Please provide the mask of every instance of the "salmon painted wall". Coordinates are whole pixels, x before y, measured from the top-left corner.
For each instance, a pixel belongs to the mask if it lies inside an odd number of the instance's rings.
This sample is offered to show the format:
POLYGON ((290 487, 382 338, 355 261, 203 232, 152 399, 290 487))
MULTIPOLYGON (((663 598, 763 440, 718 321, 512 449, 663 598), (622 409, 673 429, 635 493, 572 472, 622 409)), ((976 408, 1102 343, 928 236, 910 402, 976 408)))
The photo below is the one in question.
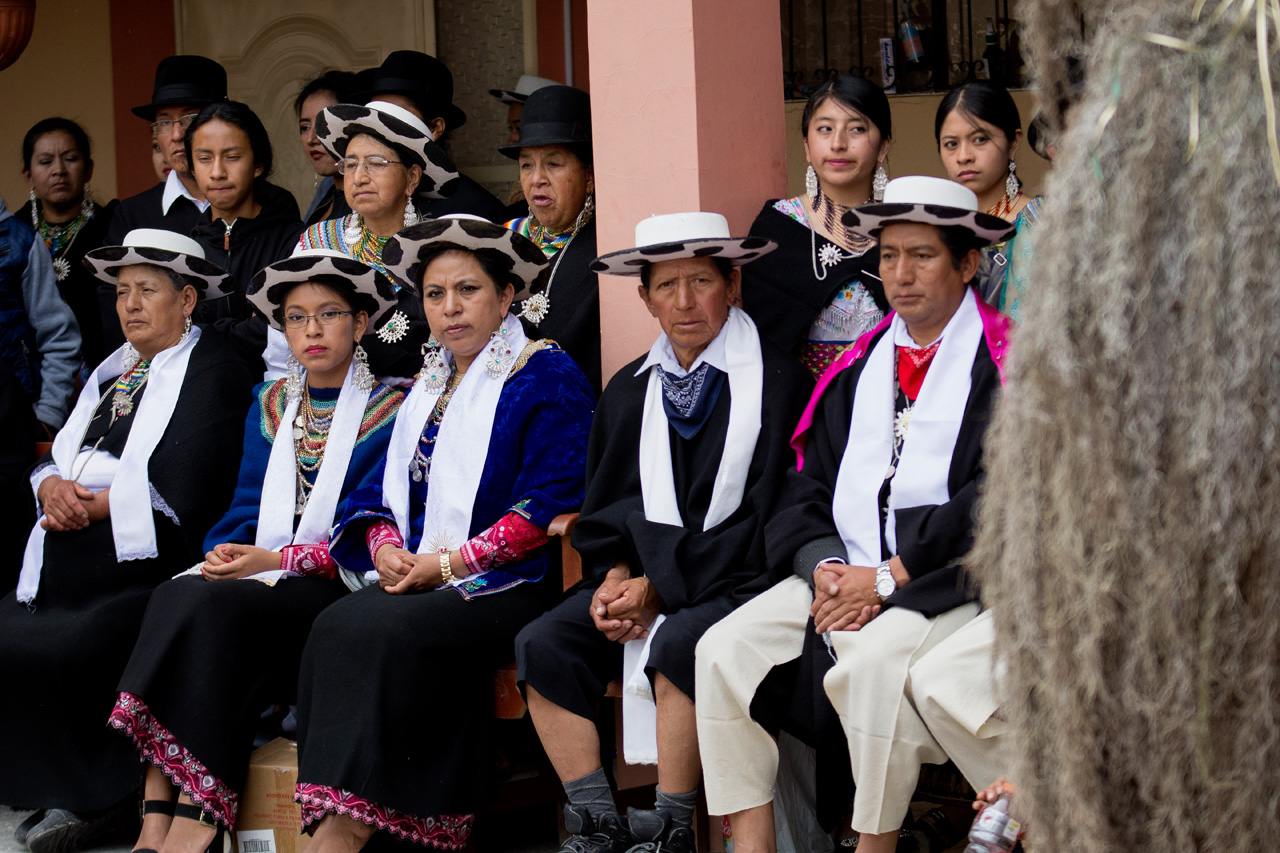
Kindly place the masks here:
POLYGON ((157 182, 151 159, 151 135, 149 123, 131 113, 131 108, 150 102, 154 84, 155 69, 160 60, 175 53, 174 16, 172 0, 110 0, 111 61, 114 74, 112 108, 115 120, 115 140, 118 154, 116 166, 120 198, 128 197, 151 187, 157 182))
MULTIPOLYGON (((536 19, 538 66, 537 75, 565 82, 563 0, 536 0, 536 19)), ((590 92, 590 68, 588 44, 588 0, 571 0, 571 25, 573 44, 572 56, 574 77, 572 85, 590 92)))

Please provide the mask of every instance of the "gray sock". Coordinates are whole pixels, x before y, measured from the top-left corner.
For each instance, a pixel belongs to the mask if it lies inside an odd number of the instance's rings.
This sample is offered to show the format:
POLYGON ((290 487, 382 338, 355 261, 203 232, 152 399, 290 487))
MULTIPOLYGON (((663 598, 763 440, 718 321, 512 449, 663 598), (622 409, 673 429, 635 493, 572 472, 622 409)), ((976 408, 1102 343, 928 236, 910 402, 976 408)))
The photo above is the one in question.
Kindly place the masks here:
POLYGON ((569 800, 572 804, 586 807, 593 819, 597 821, 603 815, 617 812, 611 789, 605 772, 602 768, 579 778, 563 783, 563 787, 569 800))
POLYGON ((663 791, 659 786, 655 786, 655 810, 667 817, 672 828, 677 827, 690 829, 692 825, 694 812, 697 802, 698 788, 694 788, 691 792, 678 794, 670 794, 663 791))

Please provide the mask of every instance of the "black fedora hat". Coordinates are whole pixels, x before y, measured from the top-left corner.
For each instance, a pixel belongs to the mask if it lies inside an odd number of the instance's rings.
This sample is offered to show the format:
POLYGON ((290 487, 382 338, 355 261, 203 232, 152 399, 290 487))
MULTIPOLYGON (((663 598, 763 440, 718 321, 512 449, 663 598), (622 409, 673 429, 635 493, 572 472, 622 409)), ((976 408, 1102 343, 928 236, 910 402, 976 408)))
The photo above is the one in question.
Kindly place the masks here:
POLYGON ((225 69, 216 61, 199 55, 174 55, 161 60, 157 67, 151 103, 132 108, 131 112, 141 118, 154 122, 157 109, 165 106, 184 105, 201 108, 214 102, 227 99, 227 77, 225 69))
POLYGON ((363 93, 366 102, 388 94, 402 95, 411 98, 424 112, 424 120, 429 121, 437 116, 444 117, 448 130, 454 130, 466 123, 466 113, 453 104, 453 77, 447 66, 437 58, 419 51, 401 50, 390 53, 375 73, 367 91, 363 93))
POLYGON ((586 92, 571 86, 553 85, 535 90, 525 103, 522 116, 520 142, 498 148, 500 152, 511 159, 518 159, 521 148, 548 145, 584 145, 589 147, 591 143, 591 122, 590 97, 586 92))

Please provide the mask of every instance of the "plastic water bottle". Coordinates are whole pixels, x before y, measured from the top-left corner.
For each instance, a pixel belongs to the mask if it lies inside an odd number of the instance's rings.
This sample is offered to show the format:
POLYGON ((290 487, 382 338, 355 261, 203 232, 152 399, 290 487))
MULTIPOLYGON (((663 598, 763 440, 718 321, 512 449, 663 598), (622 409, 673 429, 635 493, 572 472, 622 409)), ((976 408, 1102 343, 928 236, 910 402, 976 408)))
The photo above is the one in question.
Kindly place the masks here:
POLYGON ((965 853, 1007 853, 1016 845, 1021 833, 1021 823, 1009 814, 1011 795, 1007 790, 994 802, 981 811, 971 827, 965 853))
POLYGON ((901 42, 904 58, 911 63, 920 63, 924 56, 924 51, 919 30, 914 23, 911 16, 911 10, 908 0, 902 0, 902 18, 899 28, 899 37, 901 42))

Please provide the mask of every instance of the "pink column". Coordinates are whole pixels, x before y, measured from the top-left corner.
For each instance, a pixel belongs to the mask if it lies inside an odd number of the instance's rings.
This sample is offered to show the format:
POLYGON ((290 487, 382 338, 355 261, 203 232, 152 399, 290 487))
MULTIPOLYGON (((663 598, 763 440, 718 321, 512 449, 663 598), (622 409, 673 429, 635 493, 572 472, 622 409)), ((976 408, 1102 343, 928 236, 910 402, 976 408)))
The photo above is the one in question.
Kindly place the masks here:
MULTIPOLYGON (((646 0, 640 3, 588 0, 588 29, 599 250, 603 253, 633 245, 635 223, 649 215, 694 210, 724 213, 734 234, 745 234, 765 200, 784 195, 786 175, 780 26, 778 0, 646 0)), ((649 348, 659 329, 636 293, 636 278, 600 277, 603 369, 605 379, 649 348)))

